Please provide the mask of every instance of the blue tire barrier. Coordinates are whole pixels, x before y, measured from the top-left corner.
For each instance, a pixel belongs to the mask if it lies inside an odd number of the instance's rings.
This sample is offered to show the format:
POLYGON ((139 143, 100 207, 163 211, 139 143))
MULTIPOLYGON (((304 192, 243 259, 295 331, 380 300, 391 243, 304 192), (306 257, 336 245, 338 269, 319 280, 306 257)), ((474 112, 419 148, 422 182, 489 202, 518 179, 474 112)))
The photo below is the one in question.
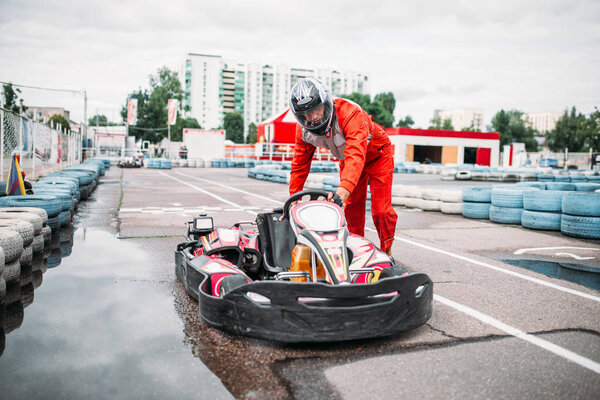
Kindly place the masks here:
POLYGON ((74 207, 74 199, 72 195, 68 191, 64 190, 53 189, 42 189, 40 190, 35 190, 36 194, 54 196, 61 200, 61 211, 67 211, 74 207))
POLYGON ((600 189, 600 183, 589 182, 579 183, 579 182, 574 184, 575 186, 575 190, 578 191, 589 192, 593 192, 596 190, 600 189))
POLYGON ((61 175, 77 177, 80 181, 80 186, 83 185, 87 185, 91 183, 94 179, 94 177, 90 170, 90 172, 83 171, 77 170, 79 171, 71 170, 64 170, 60 172, 61 175))
POLYGON ((580 216, 600 217, 600 193, 592 192, 571 192, 564 195, 562 203, 562 212, 565 214, 580 216))
POLYGON ((161 160, 160 163, 160 168, 163 169, 171 169, 172 167, 172 162, 169 160, 161 160))
POLYGON ((463 202, 462 211, 462 215, 467 218, 476 219, 489 219, 490 209, 491 204, 482 202, 463 202))
POLYGON ((60 216, 59 218, 60 213, 55 216, 51 217, 48 218, 48 222, 47 225, 51 228, 52 232, 58 232, 60 228, 60 216))
POLYGON ((71 192, 72 195, 75 195, 78 190, 79 186, 72 181, 66 180, 54 180, 47 178, 43 178, 34 183, 34 188, 39 185, 41 185, 58 188, 63 189, 68 188, 71 192))
POLYGON ((589 182, 593 182, 595 183, 600 182, 600 176, 596 176, 598 175, 594 176, 587 176, 587 181, 589 182))
POLYGON ((546 189, 549 190, 571 191, 575 191, 576 187, 575 184, 562 182, 554 182, 550 183, 546 183, 546 189))
POLYGON ((490 208, 490 214, 489 219, 494 222, 506 224, 516 224, 521 225, 522 219, 523 208, 507 207, 503 207, 492 205, 490 208))
POLYGON ((561 219, 562 215, 561 213, 545 212, 538 211, 524 210, 522 214, 522 218, 521 222, 522 226, 530 229, 547 230, 560 231, 561 227, 561 219))
POLYGON ((554 180, 554 175, 548 174, 542 174, 538 175, 538 181, 545 182, 553 182, 554 180))
POLYGON ((72 217, 72 215, 70 211, 64 211, 59 214, 59 221, 60 227, 63 227, 71 223, 72 217))
POLYGON ((586 177, 583 175, 570 175, 570 182, 577 183, 581 182, 585 182, 586 181, 586 177))
POLYGON ((56 217, 61 211, 62 205, 61 200, 54 196, 44 195, 20 195, 16 196, 7 196, 0 198, 0 206, 7 207, 35 207, 44 209, 49 217, 56 217))
POLYGON ((61 172, 68 173, 73 173, 75 172, 84 174, 88 174, 90 177, 90 183, 93 181, 99 181, 99 177, 100 175, 98 171, 93 170, 89 168, 75 168, 67 167, 61 172))
POLYGON ((526 182, 519 182, 514 185, 518 186, 527 187, 533 187, 542 190, 546 190, 546 184, 542 182, 528 181, 524 181, 526 182))
POLYGON ((463 197, 463 201, 470 202, 491 203, 491 195, 492 187, 488 186, 466 186, 462 188, 463 197))
POLYGON ((557 175, 554 177, 554 181, 557 182, 569 182, 571 181, 570 176, 566 175, 557 175))
POLYGON ((538 191, 529 191, 523 193, 523 208, 526 210, 550 212, 562 212, 562 202, 563 196, 569 191, 560 191, 554 190, 550 191, 546 190, 540 190, 538 191))
POLYGON ((583 216, 562 214, 561 225, 561 232, 566 235, 578 238, 591 239, 600 239, 600 217, 583 216))
POLYGON ((497 207, 510 208, 523 208, 523 193, 527 191, 538 191, 540 190, 535 188, 529 187, 518 187, 513 185, 512 187, 492 187, 491 201, 492 205, 497 207))

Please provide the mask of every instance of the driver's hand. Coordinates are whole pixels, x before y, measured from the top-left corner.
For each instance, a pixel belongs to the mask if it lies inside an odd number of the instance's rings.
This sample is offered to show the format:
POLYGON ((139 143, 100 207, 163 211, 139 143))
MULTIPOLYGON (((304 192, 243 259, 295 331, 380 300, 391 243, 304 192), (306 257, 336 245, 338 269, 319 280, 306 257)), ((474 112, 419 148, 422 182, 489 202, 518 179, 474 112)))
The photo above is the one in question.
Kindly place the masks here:
MULTIPOLYGON (((298 203, 299 202, 298 200, 293 202, 289 205, 292 206, 298 203)), ((280 222, 284 220, 284 216, 282 213, 282 215, 279 219, 280 222)))
MULTIPOLYGON (((340 198, 343 204, 344 203, 345 203, 350 194, 350 192, 346 189, 342 187, 338 187, 335 194, 337 194, 340 198)), ((334 194, 335 193, 331 192, 328 195, 327 200, 331 202, 333 202, 333 198, 334 194)))

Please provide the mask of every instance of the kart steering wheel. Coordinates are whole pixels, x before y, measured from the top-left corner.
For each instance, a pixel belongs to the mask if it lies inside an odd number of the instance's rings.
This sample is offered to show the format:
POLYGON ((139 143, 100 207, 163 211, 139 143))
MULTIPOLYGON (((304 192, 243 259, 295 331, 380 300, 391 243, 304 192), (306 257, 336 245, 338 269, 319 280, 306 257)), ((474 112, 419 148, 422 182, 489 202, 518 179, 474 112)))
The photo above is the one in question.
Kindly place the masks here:
MULTIPOLYGON (((330 192, 322 190, 305 190, 296 193, 289 197, 284 204, 283 209, 283 217, 289 219, 289 213, 292 203, 300 199, 305 196, 310 196, 310 200, 317 200, 323 196, 326 200, 330 192)), ((333 199, 334 203, 343 208, 343 203, 340 197, 334 192, 333 199)))

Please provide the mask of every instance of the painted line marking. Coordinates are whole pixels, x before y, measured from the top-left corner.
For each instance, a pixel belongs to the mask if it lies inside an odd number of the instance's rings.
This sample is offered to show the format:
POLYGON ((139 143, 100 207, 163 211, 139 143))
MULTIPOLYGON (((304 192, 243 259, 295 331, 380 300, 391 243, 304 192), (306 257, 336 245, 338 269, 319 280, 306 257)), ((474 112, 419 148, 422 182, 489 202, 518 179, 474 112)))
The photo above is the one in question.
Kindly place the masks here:
POLYGON ((576 247, 564 246, 561 246, 557 247, 551 247, 529 248, 525 248, 517 250, 512 254, 519 255, 523 254, 529 251, 555 250, 567 249, 578 250, 586 250, 599 251, 600 249, 596 248, 576 247))
POLYGON ((560 256, 569 256, 575 259, 580 260, 591 260, 596 258, 594 257, 582 257, 574 254, 568 253, 555 253, 555 255, 560 256))
POLYGON ((177 178, 171 175, 165 173, 159 170, 159 173, 170 179, 174 180, 191 188, 195 190, 210 196, 224 203, 228 204, 237 209, 247 212, 253 215, 257 215, 255 211, 246 210, 241 206, 235 203, 225 199, 219 196, 209 192, 194 185, 177 178))
POLYGON ((217 182, 203 178, 201 178, 190 175, 180 172, 176 172, 176 174, 190 178, 196 180, 201 181, 226 188, 235 191, 249 195, 269 201, 277 204, 281 204, 281 202, 268 197, 249 192, 233 187, 217 182))
MULTIPOLYGON (((561 291, 579 296, 593 301, 600 302, 600 297, 565 287, 536 278, 486 263, 440 249, 427 245, 416 242, 411 240, 405 239, 395 235, 394 237, 396 240, 442 254, 496 271, 504 273, 526 280, 548 287, 561 291)), ((372 232, 376 232, 374 228, 365 227, 365 230, 368 230, 372 232)))
POLYGON ((439 295, 434 294, 434 300, 455 309, 476 319, 486 324, 505 332, 510 335, 534 345, 577 364, 594 372, 600 374, 600 364, 569 350, 554 344, 548 341, 527 333, 504 323, 490 316, 448 299, 439 295))

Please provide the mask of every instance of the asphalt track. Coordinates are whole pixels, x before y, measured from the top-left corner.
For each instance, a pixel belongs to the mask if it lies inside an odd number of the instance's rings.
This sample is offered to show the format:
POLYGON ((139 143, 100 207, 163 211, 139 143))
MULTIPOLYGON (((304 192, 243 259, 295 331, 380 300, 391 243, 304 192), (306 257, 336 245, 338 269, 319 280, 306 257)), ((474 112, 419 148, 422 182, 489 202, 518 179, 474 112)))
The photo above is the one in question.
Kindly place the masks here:
MULTIPOLYGON (((581 259, 593 267, 600 267, 599 242, 569 238, 557 232, 543 232, 433 212, 417 212, 400 208, 393 255, 410 270, 428 273, 434 282, 435 303, 433 317, 426 325, 411 332, 391 338, 315 346, 307 345, 284 346, 264 341, 232 336, 206 326, 199 320, 195 303, 177 282, 173 287, 190 349, 223 383, 229 392, 238 398, 342 398, 349 399, 404 398, 412 395, 422 398, 596 398, 600 392, 600 292, 580 285, 527 270, 499 261, 516 257, 572 262, 581 259)), ((287 185, 249 179, 244 169, 176 169, 168 170, 123 170, 123 195, 119 213, 119 238, 124 239, 153 240, 152 252, 172 252, 185 229, 184 223, 202 209, 213 216, 216 225, 224 227, 241 220, 252 220, 260 210, 280 206, 287 197, 287 185), (159 246, 153 237, 165 236, 159 246)), ((421 183, 436 186, 453 185, 432 177, 420 177, 421 183)), ((394 183, 411 183, 416 177, 397 174, 394 183)), ((367 218, 367 238, 377 241, 372 225, 367 218)), ((164 268, 174 268, 171 260, 164 268)))

